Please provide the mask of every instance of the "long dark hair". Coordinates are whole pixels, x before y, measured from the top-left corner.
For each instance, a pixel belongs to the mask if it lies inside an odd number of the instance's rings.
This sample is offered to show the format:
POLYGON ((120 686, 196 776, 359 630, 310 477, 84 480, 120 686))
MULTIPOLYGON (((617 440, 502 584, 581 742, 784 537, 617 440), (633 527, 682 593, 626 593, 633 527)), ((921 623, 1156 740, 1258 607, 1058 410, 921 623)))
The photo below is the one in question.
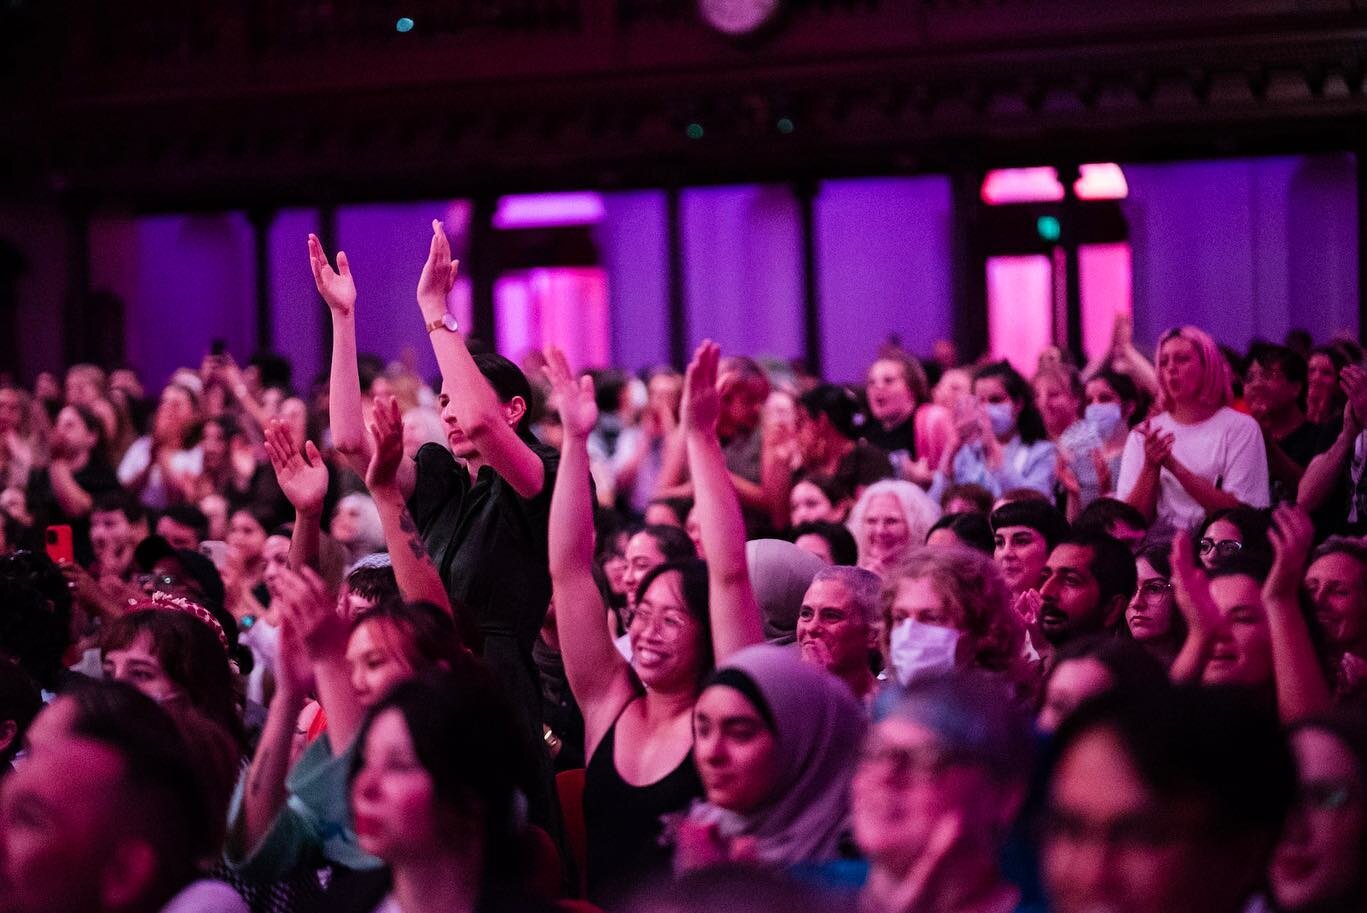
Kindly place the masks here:
POLYGON ((700 655, 699 684, 711 672, 715 662, 710 621, 710 607, 708 569, 705 561, 694 557, 676 561, 668 561, 653 568, 645 574, 638 586, 638 599, 645 594, 657 579, 667 573, 678 572, 681 578, 681 591, 685 610, 699 625, 701 638, 700 655))
POLYGON ((399 683, 369 710, 360 730, 349 776, 352 784, 364 763, 366 738, 377 717, 392 709, 401 714, 419 760, 433 781, 438 820, 449 825, 452 831, 467 831, 469 822, 476 822, 483 853, 485 882, 506 882, 517 866, 517 843, 522 827, 523 806, 534 768, 530 752, 515 723, 516 715, 502 690, 481 663, 469 657, 447 670, 431 672, 399 683))
POLYGON ((1030 385, 1006 360, 988 364, 978 369, 974 376, 974 382, 983 379, 997 379, 1001 381, 1010 399, 1021 408, 1016 423, 1018 433, 1025 444, 1032 444, 1048 438, 1043 419, 1034 401, 1030 385))

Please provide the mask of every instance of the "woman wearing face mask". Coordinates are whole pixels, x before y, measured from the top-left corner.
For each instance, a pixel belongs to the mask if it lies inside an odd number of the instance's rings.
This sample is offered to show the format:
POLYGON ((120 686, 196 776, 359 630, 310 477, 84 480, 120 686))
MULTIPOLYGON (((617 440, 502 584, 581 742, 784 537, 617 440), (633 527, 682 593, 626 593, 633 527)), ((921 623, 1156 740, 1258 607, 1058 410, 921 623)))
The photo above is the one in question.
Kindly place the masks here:
POLYGON ((947 487, 956 484, 977 484, 988 490, 996 498, 1014 489, 1031 488, 1047 496, 1052 496, 1055 479, 1056 448, 1049 439, 1028 384, 1006 361, 981 367, 975 376, 972 399, 961 401, 952 445, 946 450, 930 492, 937 504, 947 487))
POLYGON ((778 867, 837 859, 848 824, 848 790, 854 762, 865 728, 865 712, 845 684, 816 666, 802 661, 793 650, 762 644, 739 652, 712 674, 694 710, 694 759, 706 790, 706 801, 695 806, 678 830, 675 860, 676 872, 732 861, 778 867))
POLYGON ((1027 698, 1033 693, 1034 672, 1024 658, 1025 629, 1010 605, 1009 589, 992 559, 974 549, 952 547, 917 547, 906 556, 894 575, 885 580, 881 598, 885 634, 884 648, 891 674, 902 685, 969 667, 1001 677, 1018 697, 1027 698))
POLYGON ((1274 909, 1283 913, 1355 913, 1367 908, 1367 718, 1360 709, 1340 712, 1301 724, 1291 731, 1291 745, 1298 767, 1299 795, 1269 868, 1269 886, 1274 909))
POLYGON ((1079 427, 1086 429, 1087 451, 1079 452, 1066 446, 1060 451, 1059 472, 1060 484, 1067 494, 1066 512, 1068 520, 1073 522, 1094 499, 1113 495, 1125 444, 1131 427, 1142 410, 1142 396, 1130 377, 1104 368, 1083 385, 1083 412, 1079 427), (1088 485, 1082 485, 1082 478, 1087 478, 1088 485))

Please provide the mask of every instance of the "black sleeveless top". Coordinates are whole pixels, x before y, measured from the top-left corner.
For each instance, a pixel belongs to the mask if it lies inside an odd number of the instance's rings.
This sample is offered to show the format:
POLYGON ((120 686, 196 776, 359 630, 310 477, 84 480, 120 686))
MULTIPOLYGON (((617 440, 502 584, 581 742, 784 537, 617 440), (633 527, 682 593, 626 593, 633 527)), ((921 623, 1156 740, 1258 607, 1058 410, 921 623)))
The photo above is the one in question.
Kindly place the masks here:
POLYGON ((601 906, 624 898, 634 888, 670 874, 672 847, 660 845, 664 815, 686 811, 694 799, 703 796, 703 788, 690 751, 676 768, 660 780, 642 787, 628 784, 616 770, 614 757, 616 720, 591 756, 586 770, 583 804, 587 842, 588 899, 601 906))

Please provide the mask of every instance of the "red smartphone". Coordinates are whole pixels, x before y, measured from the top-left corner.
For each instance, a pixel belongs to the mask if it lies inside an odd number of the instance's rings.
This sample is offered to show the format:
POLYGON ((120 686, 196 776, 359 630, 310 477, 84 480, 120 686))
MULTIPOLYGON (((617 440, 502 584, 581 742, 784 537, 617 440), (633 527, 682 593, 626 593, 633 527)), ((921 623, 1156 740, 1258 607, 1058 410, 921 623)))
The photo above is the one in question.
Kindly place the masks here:
POLYGON ((56 563, 74 563, 74 552, 72 530, 68 524, 47 526, 45 533, 45 542, 47 555, 56 563))

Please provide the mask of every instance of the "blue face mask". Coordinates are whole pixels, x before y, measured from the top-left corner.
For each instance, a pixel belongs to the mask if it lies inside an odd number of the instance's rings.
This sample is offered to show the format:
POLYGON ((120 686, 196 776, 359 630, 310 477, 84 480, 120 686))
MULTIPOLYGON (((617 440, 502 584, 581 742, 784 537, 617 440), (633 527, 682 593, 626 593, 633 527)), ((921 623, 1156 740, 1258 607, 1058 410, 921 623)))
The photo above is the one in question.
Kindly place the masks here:
POLYGON ((1084 419, 1093 429, 1100 441, 1109 441, 1123 420, 1120 404, 1116 403, 1096 403, 1087 405, 1084 411, 1084 419))
POLYGON ((989 419, 994 435, 1001 437, 1007 434, 1012 430, 1016 419, 1013 404, 1009 401, 998 403, 985 403, 983 407, 989 419))

